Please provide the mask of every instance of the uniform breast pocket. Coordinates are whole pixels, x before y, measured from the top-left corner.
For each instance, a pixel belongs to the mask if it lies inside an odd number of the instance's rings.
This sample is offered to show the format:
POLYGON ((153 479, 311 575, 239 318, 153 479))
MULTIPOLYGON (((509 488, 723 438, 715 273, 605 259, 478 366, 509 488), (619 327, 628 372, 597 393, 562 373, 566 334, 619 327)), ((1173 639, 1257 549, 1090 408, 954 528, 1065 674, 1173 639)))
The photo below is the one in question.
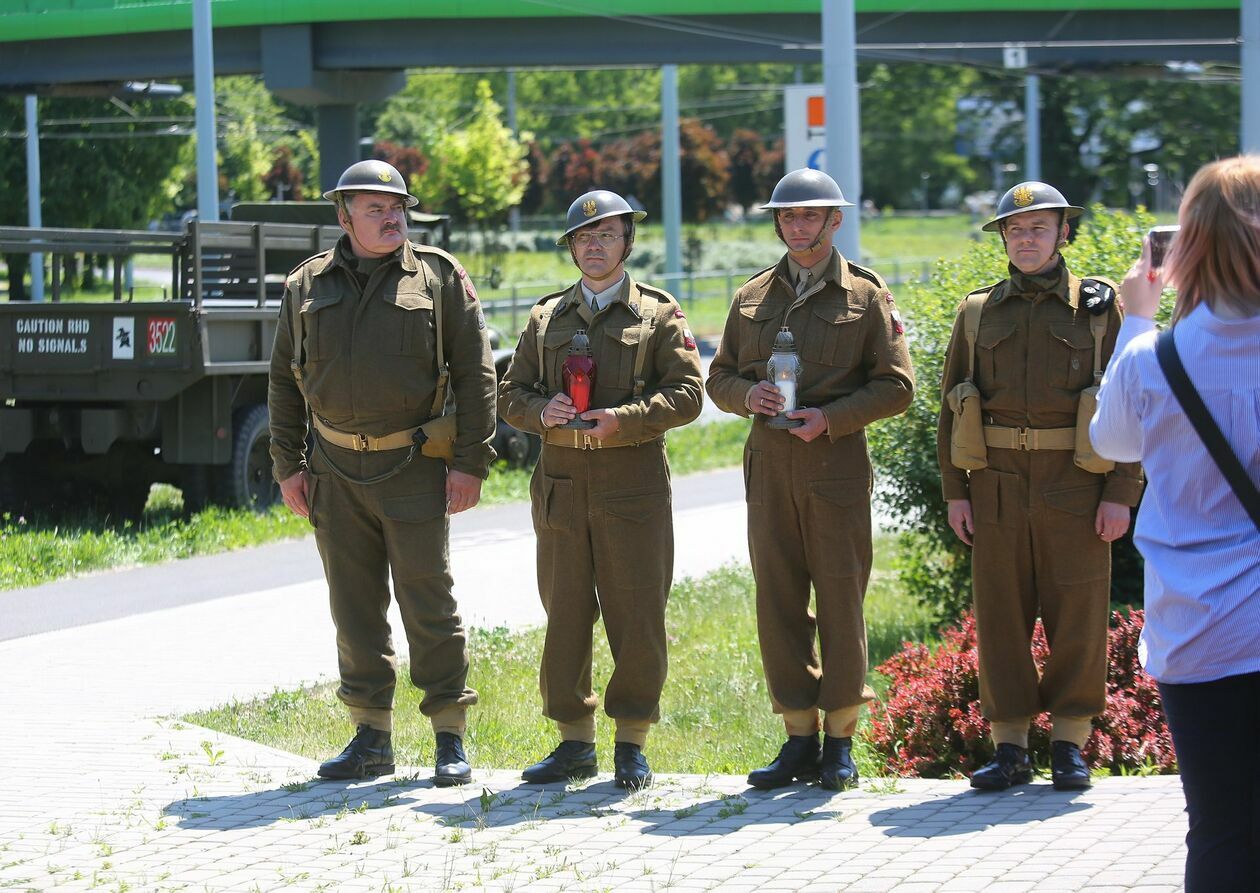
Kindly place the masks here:
POLYGON ((1050 326, 1048 353, 1048 376, 1051 386, 1069 390, 1080 390, 1092 383, 1093 361, 1093 340, 1088 328, 1065 324, 1050 326))
POLYGON ((822 304, 812 308, 801 348, 801 355, 803 360, 824 365, 845 368, 851 367, 857 362, 861 338, 861 314, 844 305, 832 304, 822 304))
POLYGON ((1004 366, 1010 372, 1023 366, 1023 360, 1014 356, 1015 346, 1013 336, 1016 326, 1012 323, 982 326, 977 334, 976 347, 976 371, 977 383, 984 394, 992 394, 999 387, 1004 366))
MULTIPOLYGON (((640 324, 636 324, 622 328, 615 327, 604 330, 604 348, 597 353, 597 385, 623 390, 632 389, 634 377, 634 364, 641 336, 640 324)), ((644 372, 645 378, 649 370, 648 357, 644 357, 644 372)))
POLYGON ((314 298, 304 303, 300 309, 305 347, 305 356, 307 361, 317 363, 332 359, 340 353, 343 341, 341 328, 336 319, 339 315, 335 309, 340 302, 339 296, 330 298, 314 298))
POLYGON ((782 308, 773 307, 764 302, 741 305, 740 310, 743 325, 741 335, 740 362, 750 359, 764 361, 768 359, 772 352, 775 335, 779 331, 782 308))
POLYGON ((385 299, 391 310, 384 315, 379 342, 383 353, 411 357, 423 357, 434 356, 436 352, 436 336, 433 299, 430 294, 411 291, 401 291, 385 299))
MULTIPOLYGON (((575 333, 574 329, 558 328, 553 326, 546 331, 543 349, 544 355, 541 360, 544 381, 552 392, 558 391, 561 386, 562 379, 561 375, 563 362, 568 355, 572 340, 575 333)), ((597 369, 597 378, 602 373, 602 369, 597 369)))

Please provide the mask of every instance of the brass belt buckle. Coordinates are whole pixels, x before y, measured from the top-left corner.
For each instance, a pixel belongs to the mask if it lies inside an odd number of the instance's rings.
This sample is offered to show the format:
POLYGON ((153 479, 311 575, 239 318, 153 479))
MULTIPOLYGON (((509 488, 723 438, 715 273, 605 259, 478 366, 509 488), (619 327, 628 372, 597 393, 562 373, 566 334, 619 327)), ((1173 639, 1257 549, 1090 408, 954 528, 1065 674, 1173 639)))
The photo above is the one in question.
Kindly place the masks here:
POLYGON ((596 448, 592 444, 591 437, 587 434, 583 434, 583 444, 582 449, 587 450, 592 450, 596 448))
POLYGON ((1029 444, 1029 429, 1025 428, 1018 428, 1018 440, 1017 449, 1024 451, 1029 451, 1031 448, 1029 444))
POLYGON ((360 433, 353 434, 354 440, 354 451, 369 451, 369 446, 367 435, 360 433))

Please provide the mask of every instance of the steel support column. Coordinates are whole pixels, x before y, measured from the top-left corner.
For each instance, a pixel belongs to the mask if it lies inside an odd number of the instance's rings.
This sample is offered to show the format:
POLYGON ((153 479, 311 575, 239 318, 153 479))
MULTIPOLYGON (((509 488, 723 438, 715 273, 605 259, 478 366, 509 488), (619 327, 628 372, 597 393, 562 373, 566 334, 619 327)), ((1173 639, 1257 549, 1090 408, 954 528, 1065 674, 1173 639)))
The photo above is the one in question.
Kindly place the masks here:
POLYGON ((663 218, 666 245, 665 262, 666 289, 677 297, 680 290, 682 267, 681 236, 681 188, 679 119, 677 65, 662 65, 661 105, 662 109, 662 137, 661 170, 663 218))
POLYGON ((860 262, 860 208, 862 196, 860 164, 860 122, 856 58, 856 17, 854 0, 822 0, 822 21, 825 121, 826 138, 825 169, 839 184, 846 198, 859 207, 849 209, 835 242, 836 246, 846 258, 860 262))

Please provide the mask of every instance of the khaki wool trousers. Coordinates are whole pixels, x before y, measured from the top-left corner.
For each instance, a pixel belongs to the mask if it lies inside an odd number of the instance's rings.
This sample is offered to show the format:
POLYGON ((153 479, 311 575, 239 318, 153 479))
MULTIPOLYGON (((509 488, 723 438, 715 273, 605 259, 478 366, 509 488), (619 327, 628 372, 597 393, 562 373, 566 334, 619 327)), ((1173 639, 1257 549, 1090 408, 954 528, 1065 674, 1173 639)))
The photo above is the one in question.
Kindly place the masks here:
POLYGON ((750 557, 756 583, 756 605, 761 656, 774 711, 785 715, 791 734, 804 734, 809 730, 792 728, 792 716, 807 712, 820 710, 832 715, 824 725, 828 734, 843 738, 852 735, 860 706, 875 696, 866 684, 867 650, 863 605, 872 562, 870 499, 872 479, 864 432, 858 431, 833 443, 824 435, 807 444, 785 431, 770 429, 759 416, 752 427, 744 455, 750 557), (810 608, 811 583, 814 591, 814 610, 810 608))
POLYGON ((468 663, 465 632, 452 594, 445 495, 446 468, 442 461, 417 455, 403 471, 380 483, 364 485, 347 482, 331 470, 329 462, 358 480, 386 472, 400 462, 407 451, 354 452, 323 443, 313 451, 310 463, 314 481, 311 517, 329 588, 330 608, 336 631, 340 678, 338 697, 349 706, 356 720, 387 726, 394 695, 396 658, 387 619, 390 575, 407 638, 411 681, 425 693, 419 710, 430 718, 455 708, 456 723, 449 730, 462 731, 461 708, 476 703, 477 693, 466 686, 468 663))
POLYGON ((593 730, 593 715, 600 701, 592 688, 592 640, 594 624, 601 616, 615 667, 605 689, 605 712, 618 722, 617 739, 642 745, 648 724, 659 720, 659 702, 668 667, 664 620, 673 567, 673 531, 670 480, 663 439, 635 446, 582 450, 546 444, 531 480, 532 513, 537 539, 537 571, 540 596, 548 618, 539 680, 544 714, 565 728, 593 730))
POLYGON ((983 714, 994 724, 1024 724, 1043 711, 1067 720, 1085 720, 1104 711, 1110 586, 1110 547, 1095 531, 1095 519, 1105 477, 1075 468, 1070 449, 1029 452, 990 448, 989 467, 970 473, 969 489, 976 528, 973 551, 973 589, 979 656, 980 695, 983 714), (1029 647, 1037 615, 1042 617, 1050 653, 1040 676, 1029 647))

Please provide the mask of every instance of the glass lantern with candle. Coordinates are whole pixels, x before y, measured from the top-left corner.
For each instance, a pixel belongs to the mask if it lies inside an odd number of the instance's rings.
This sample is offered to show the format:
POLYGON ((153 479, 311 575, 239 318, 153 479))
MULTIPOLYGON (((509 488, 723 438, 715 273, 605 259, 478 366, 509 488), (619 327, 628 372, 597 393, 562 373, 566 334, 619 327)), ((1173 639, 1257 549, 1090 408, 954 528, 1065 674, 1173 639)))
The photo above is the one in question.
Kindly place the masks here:
POLYGON ((562 364, 562 385, 564 393, 570 398, 578 415, 571 420, 558 426, 559 428, 585 430, 595 427, 596 421, 580 419, 580 414, 590 409, 593 389, 596 378, 596 365, 591 353, 589 339, 584 329, 579 329, 574 335, 569 348, 569 353, 562 364))
POLYGON ((803 419, 792 419, 787 417, 787 413, 797 408, 797 390, 798 376, 802 368, 802 364, 796 352, 794 338, 788 327, 784 326, 776 335, 771 356, 767 362, 767 378, 776 388, 784 399, 784 406, 782 411, 768 419, 767 423, 771 428, 785 429, 801 427, 805 423, 803 419))

